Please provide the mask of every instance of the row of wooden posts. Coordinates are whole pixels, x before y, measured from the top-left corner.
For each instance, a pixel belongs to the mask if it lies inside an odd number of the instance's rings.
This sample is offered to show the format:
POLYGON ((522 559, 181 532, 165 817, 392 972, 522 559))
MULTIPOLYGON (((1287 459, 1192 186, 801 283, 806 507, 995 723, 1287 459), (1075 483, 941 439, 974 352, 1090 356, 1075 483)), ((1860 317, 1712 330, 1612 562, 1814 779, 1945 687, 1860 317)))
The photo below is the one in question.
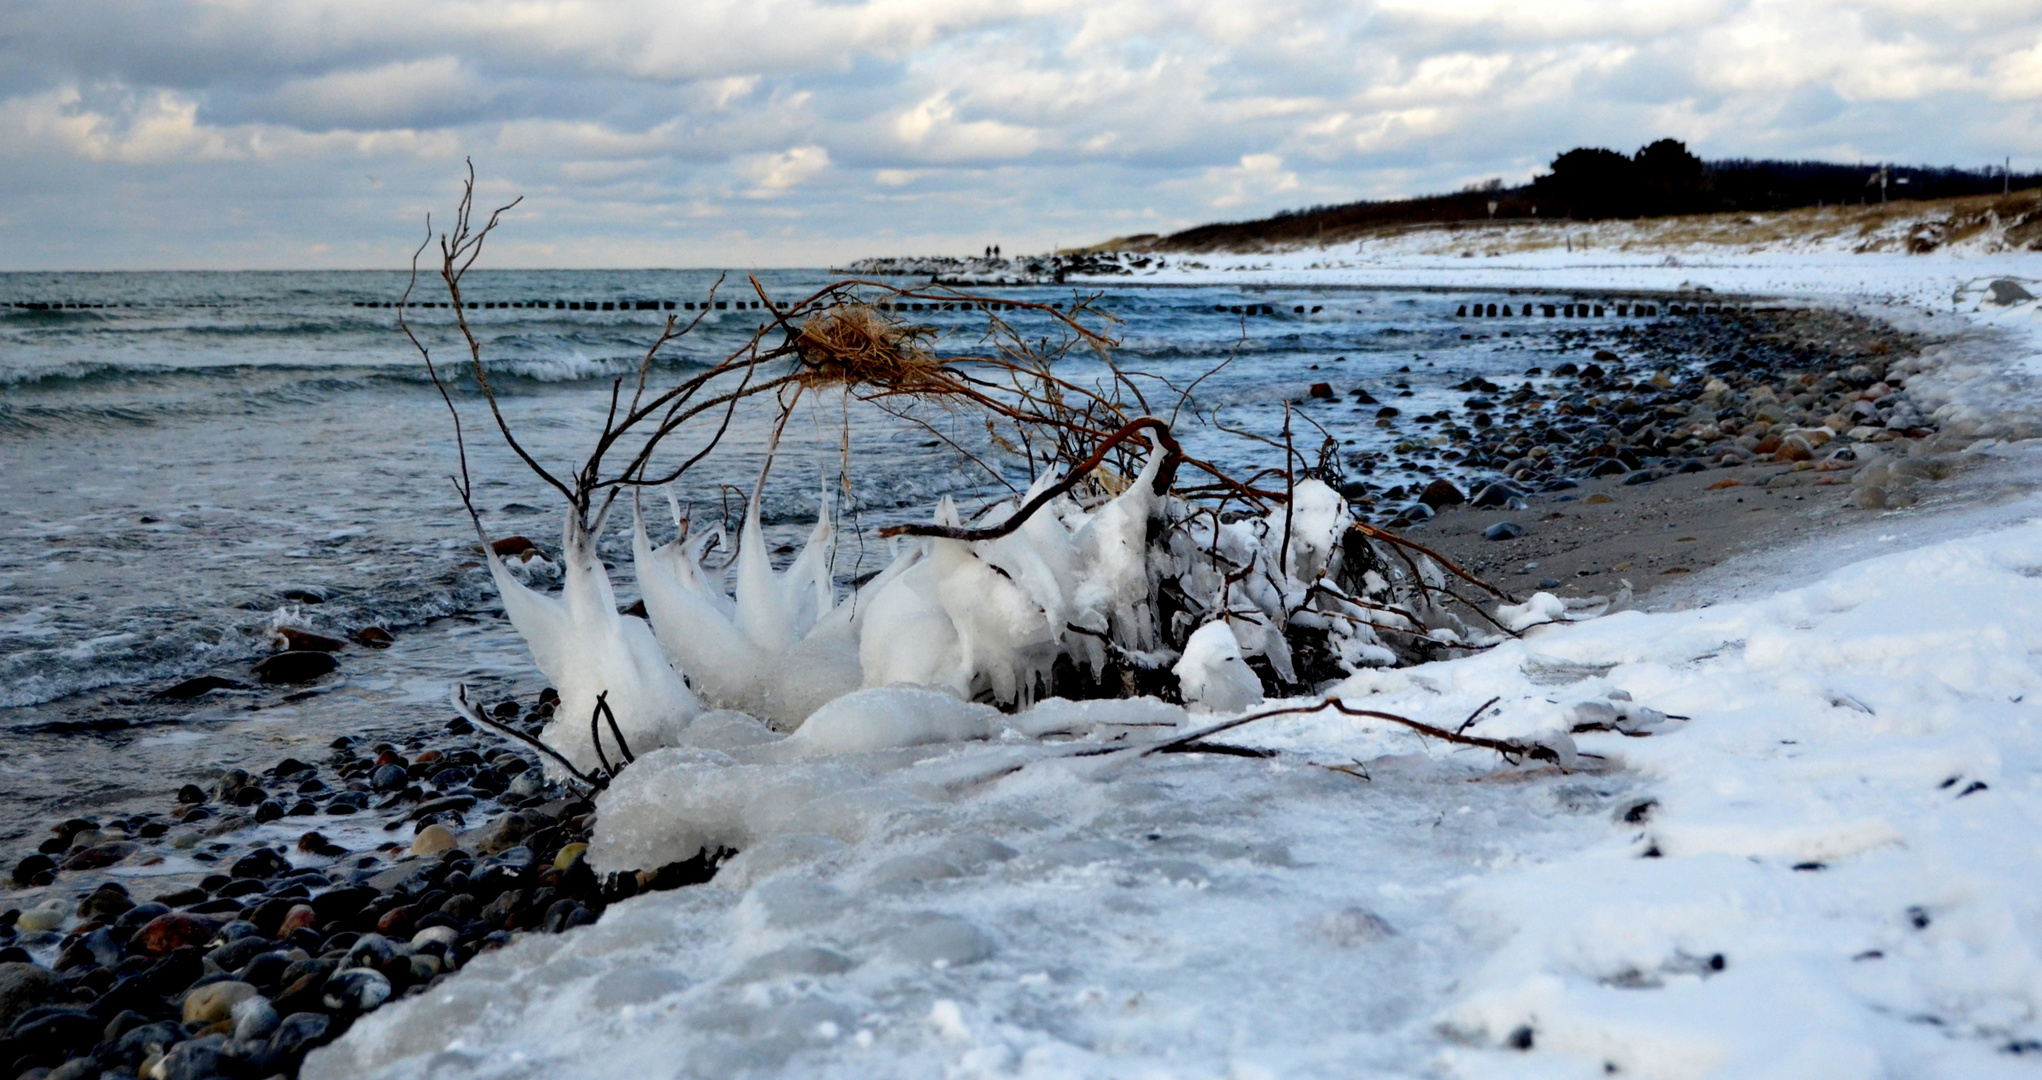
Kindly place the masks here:
MULTIPOLYGON (((1659 313, 1659 305, 1651 303, 1633 303, 1623 302, 1589 303, 1561 304, 1519 304, 1476 303, 1459 305, 1455 317, 1530 317, 1535 314, 1547 318, 1600 318, 1611 312, 1617 317, 1656 317, 1659 313)), ((1666 305, 1666 315, 1673 316, 1716 315, 1751 310, 1735 304, 1685 304, 1675 303, 1666 305)))

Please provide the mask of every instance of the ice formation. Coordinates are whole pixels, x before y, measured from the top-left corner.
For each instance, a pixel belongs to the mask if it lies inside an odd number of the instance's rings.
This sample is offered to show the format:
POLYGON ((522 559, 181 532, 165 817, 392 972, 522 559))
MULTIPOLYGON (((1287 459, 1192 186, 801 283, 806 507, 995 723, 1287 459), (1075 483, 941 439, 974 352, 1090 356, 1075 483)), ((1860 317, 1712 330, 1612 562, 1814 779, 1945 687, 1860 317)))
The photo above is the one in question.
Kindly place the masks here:
POLYGON ((760 520, 757 497, 746 511, 737 557, 735 596, 725 594, 700 564, 705 548, 721 537, 720 531, 707 531, 692 539, 685 535, 653 549, 640 514, 634 524, 634 567, 648 617, 668 658, 718 706, 750 712, 784 729, 796 726, 816 707, 859 686, 855 607, 837 605, 831 577, 833 531, 825 501, 805 547, 785 572, 772 570, 760 520))
MULTIPOLYGON (((927 536, 900 542, 892 565, 841 603, 832 579, 835 535, 825 499, 804 548, 783 571, 772 567, 756 492, 748 504, 732 564, 711 570, 703 559, 726 538, 720 527, 691 532, 675 507, 676 539, 654 547, 641 512, 634 517, 632 556, 647 620, 616 614, 608 577, 589 537, 570 523, 561 594, 553 598, 534 591, 492 554, 489 564, 510 617, 563 699, 546 737, 582 769, 598 764, 587 731, 596 696, 605 690, 634 752, 672 745, 704 704, 758 718, 780 732, 799 731, 812 715, 856 690, 907 685, 1018 710, 1051 693, 1060 660, 1096 679, 1173 690, 1200 712, 1233 712, 1261 701, 1268 684, 1297 689, 1399 659, 1379 632, 1399 631, 1423 645, 1483 640, 1438 609, 1396 605, 1398 588, 1440 583, 1427 563, 1390 566, 1365 542, 1355 543, 1346 500, 1319 479, 1299 480, 1288 501, 1263 516, 1225 520, 1155 490, 1165 455, 1158 447, 1133 478, 1098 477, 1112 495, 1089 507, 1070 495, 1053 499, 1004 536, 982 542, 927 536), (1304 641, 1314 651, 1303 668, 1292 641, 1304 641)), ((832 745, 889 737, 881 720, 868 733, 845 733, 831 712, 832 745)), ((1013 515, 1049 487, 1049 478, 992 513, 1013 515)), ((957 525, 958 513, 946 498, 934 514, 937 524, 957 525)))
POLYGON ((1202 712, 1223 713, 1240 711, 1263 699, 1261 682, 1245 664, 1237 638, 1226 622, 1207 623, 1193 633, 1173 671, 1179 681, 1183 700, 1192 708, 1202 712))
MULTIPOLYGON (((570 513, 563 541, 562 589, 558 597, 540 593, 521 582, 485 544, 485 556, 509 619, 527 644, 535 663, 561 695, 555 718, 543 734, 546 743, 584 771, 599 768, 599 753, 589 734, 598 696, 603 695, 633 753, 671 744, 702 706, 666 658, 644 619, 619 613, 609 578, 589 532, 570 513)), ((602 729, 601 756, 616 764, 624 755, 606 724, 602 729)))

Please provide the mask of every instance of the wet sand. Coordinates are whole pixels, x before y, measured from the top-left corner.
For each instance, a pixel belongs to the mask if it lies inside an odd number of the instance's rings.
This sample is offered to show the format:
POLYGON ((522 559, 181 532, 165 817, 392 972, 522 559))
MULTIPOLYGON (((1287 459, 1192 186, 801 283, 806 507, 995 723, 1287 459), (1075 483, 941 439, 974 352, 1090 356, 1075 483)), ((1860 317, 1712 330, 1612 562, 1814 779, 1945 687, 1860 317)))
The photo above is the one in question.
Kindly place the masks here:
POLYGON ((1628 582, 1638 600, 1687 576, 1756 550, 1800 543, 1827 530, 1863 521, 1869 512, 1851 505, 1851 469, 1797 468, 1790 464, 1751 464, 1670 476, 1647 483, 1624 485, 1621 477, 1584 480, 1576 490, 1529 495, 1530 510, 1454 506, 1404 533, 1519 598, 1546 590, 1565 599, 1614 594, 1628 582), (1504 520, 1523 526, 1525 535, 1511 540, 1487 540, 1483 530, 1504 520))

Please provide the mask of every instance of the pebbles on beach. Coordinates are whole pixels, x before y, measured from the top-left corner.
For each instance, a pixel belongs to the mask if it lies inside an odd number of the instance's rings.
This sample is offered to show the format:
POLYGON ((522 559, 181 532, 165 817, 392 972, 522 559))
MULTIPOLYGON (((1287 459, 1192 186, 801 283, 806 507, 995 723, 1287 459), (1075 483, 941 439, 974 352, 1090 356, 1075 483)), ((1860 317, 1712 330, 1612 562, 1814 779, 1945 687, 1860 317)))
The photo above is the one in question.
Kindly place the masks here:
MULTIPOLYGON (((1531 494, 1565 491, 1582 478, 1611 477, 1632 486, 1674 475, 1766 463, 1848 470, 1864 464, 1863 446, 1933 436, 1935 420, 1909 399, 1901 360, 1913 351, 1914 340, 1875 321, 1841 312, 1760 310, 1591 330, 1561 330, 1554 339, 1561 353, 1593 350, 1587 362, 1530 368, 1515 389, 1476 376, 1444 388, 1465 396, 1459 405, 1409 417, 1395 408, 1374 409, 1378 424, 1400 437, 1390 450, 1351 451, 1343 463, 1361 475, 1342 490, 1393 528, 1408 528, 1456 505, 1521 509, 1531 494), (1392 484, 1387 477, 1416 473, 1420 479, 1392 484)), ((1865 470, 1855 504, 1872 509, 1910 505, 1912 485, 1936 472, 1931 465, 1865 470)), ((1366 387, 1353 390, 1358 409, 1369 409, 1375 400, 1366 387)))
MULTIPOLYGON (((15 898, 0 915, 0 1076, 294 1076, 306 1052, 343 1034, 356 1017, 444 980, 478 953, 503 946, 517 933, 557 932, 592 923, 609 904, 641 892, 705 882, 728 853, 706 854, 682 865, 598 878, 584 858, 594 821, 593 804, 545 781, 526 748, 481 742, 465 722, 456 722, 443 740, 414 739, 406 747, 342 737, 320 764, 289 757, 259 774, 230 769, 207 789, 188 784, 169 807, 120 821, 67 820, 51 828, 49 842, 14 865, 15 898), (274 820, 288 816, 346 823, 353 850, 314 828, 292 845, 276 841, 274 820), (133 871, 175 869, 172 858, 190 863, 192 873, 143 877, 133 871)), ((509 723, 537 724, 551 711, 549 694, 527 711, 510 702, 498 708, 509 723)))

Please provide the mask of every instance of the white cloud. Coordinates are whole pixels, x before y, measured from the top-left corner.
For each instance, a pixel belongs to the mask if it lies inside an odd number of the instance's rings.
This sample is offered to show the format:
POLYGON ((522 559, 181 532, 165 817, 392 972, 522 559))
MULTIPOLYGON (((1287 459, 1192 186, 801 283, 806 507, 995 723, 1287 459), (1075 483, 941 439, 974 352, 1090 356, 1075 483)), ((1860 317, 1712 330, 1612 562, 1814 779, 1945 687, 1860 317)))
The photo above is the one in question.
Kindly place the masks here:
POLYGON ((1205 176, 1207 186, 1218 191, 1206 201, 1212 208, 1221 209, 1242 205, 1257 197, 1295 191, 1299 186, 1298 174, 1282 169, 1283 158, 1270 154, 1250 154, 1242 157, 1236 167, 1207 169, 1205 176))
POLYGON ((819 146, 801 146, 779 153, 754 157, 742 163, 741 170, 753 183, 747 194, 757 198, 768 198, 780 195, 815 178, 830 168, 831 162, 827 149, 819 146))
POLYGON ((655 248, 699 261, 813 261, 920 243, 972 251, 995 220, 1010 251, 1109 235, 1134 218, 1165 228, 1298 204, 1451 189, 1468 176, 1523 177, 1575 144, 1631 149, 1662 134, 1690 140, 1704 156, 1848 154, 1931 163, 2023 159, 2042 169, 2042 9, 2026 0, 1566 0, 953 0, 692 0, 513 0, 158 0, 0 0, 0 182, 13 198, 0 228, 0 266, 108 264, 139 250, 169 250, 199 266, 286 250, 253 242, 250 206, 264 206, 263 229, 310 238, 287 248, 350 266, 392 263, 423 210, 441 207, 464 154, 496 185, 530 195, 500 257, 640 261, 649 222, 674 231, 655 248), (118 202, 152 243, 112 229, 103 238, 70 224, 118 202))

